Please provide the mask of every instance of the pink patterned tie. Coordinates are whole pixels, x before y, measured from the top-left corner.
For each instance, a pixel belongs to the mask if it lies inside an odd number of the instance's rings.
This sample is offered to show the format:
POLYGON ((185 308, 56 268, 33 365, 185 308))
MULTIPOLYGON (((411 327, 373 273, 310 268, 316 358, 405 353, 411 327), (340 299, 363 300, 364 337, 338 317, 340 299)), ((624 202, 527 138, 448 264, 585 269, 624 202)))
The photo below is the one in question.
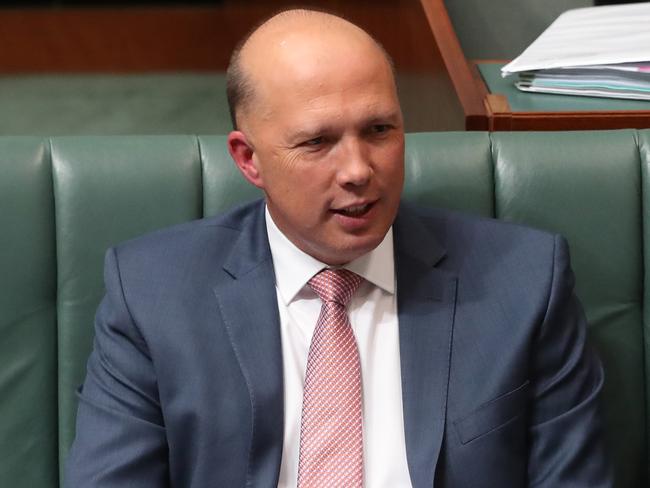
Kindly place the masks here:
POLYGON ((362 382, 359 355, 355 339, 346 311, 347 304, 363 280, 354 273, 343 269, 325 269, 309 280, 309 286, 323 301, 321 310, 309 350, 303 397, 298 480, 298 488, 331 488, 336 487, 363 488, 362 382))

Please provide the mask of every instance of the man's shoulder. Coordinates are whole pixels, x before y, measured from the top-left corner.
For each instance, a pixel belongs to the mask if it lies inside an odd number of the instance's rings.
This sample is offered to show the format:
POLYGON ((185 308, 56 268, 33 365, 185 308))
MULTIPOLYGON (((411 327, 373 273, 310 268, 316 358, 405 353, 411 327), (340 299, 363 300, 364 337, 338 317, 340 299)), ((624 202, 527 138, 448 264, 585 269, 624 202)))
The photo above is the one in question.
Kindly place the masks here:
POLYGON ((256 220, 261 217, 263 218, 264 209, 261 199, 234 207, 222 213, 212 216, 181 223, 146 233, 118 244, 117 247, 124 249, 131 248, 147 247, 160 243, 165 244, 177 240, 190 239, 197 234, 211 234, 216 237, 220 236, 237 235, 243 230, 255 224, 256 220))
POLYGON ((558 242, 564 247, 565 243, 563 238, 557 234, 517 223, 450 210, 403 204, 400 210, 400 222, 402 230, 406 235, 402 239, 417 239, 417 245, 425 246, 419 242, 427 242, 427 236, 445 251, 447 261, 454 264, 492 261, 509 262, 524 262, 533 267, 540 265, 546 267, 554 259, 558 242))
POLYGON ((261 231, 264 227, 264 207, 262 201, 258 200, 235 207, 218 215, 179 224, 151 232, 123 242, 114 247, 115 254, 120 258, 132 263, 142 262, 151 265, 158 265, 162 262, 177 260, 199 259, 203 256, 209 256, 218 260, 225 259, 244 231, 250 232, 256 230, 261 231))
POLYGON ((420 224, 430 229, 440 240, 475 234, 490 234, 497 238, 525 238, 540 239, 545 241, 554 239, 556 235, 550 232, 515 222, 453 210, 415 205, 408 203, 402 203, 400 210, 400 215, 415 220, 420 224))

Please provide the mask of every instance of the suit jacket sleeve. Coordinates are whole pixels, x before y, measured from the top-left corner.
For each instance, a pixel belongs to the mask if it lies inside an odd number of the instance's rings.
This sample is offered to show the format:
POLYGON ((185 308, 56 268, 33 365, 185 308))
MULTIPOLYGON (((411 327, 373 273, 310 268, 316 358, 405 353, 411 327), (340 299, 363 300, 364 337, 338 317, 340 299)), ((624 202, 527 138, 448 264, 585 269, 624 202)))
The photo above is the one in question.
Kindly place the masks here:
POLYGON ((586 320, 580 304, 573 292, 574 278, 570 268, 568 246, 563 238, 556 236, 553 276, 546 314, 536 336, 532 366, 531 383, 534 399, 532 406, 529 436, 530 446, 528 466, 529 486, 549 488, 572 487, 609 487, 613 486, 608 462, 603 443, 599 410, 599 396, 603 383, 603 370, 597 357, 586 343, 586 320))
POLYGON ((169 487, 167 460, 168 456, 165 429, 159 402, 155 370, 145 342, 130 314, 122 289, 119 267, 115 251, 109 249, 105 263, 106 294, 96 314, 94 349, 88 361, 86 379, 80 390, 75 439, 68 460, 65 473, 65 485, 70 488, 117 487, 169 487))

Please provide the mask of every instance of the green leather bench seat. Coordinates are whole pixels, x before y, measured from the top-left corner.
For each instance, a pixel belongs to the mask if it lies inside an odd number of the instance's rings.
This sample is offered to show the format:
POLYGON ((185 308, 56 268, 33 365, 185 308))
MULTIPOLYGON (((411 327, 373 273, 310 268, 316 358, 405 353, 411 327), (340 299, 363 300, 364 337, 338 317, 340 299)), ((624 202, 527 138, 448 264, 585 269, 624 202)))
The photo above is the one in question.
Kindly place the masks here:
POLYGON ((0 146, 0 486, 41 487, 56 486, 58 458, 57 453, 57 426, 56 277, 55 228, 49 141, 25 137, 3 140, 0 146))
MULTIPOLYGON (((258 197, 260 192, 244 183, 227 153, 225 136, 107 136, 103 137, 32 138, 0 137, 0 303, 0 487, 49 488, 57 485, 59 473, 74 434, 75 390, 85 374, 85 361, 92 345, 94 311, 103 293, 102 268, 105 248, 150 230, 220 212, 237 203, 258 197)), ((421 133, 408 135, 405 198, 427 205, 441 206, 514 221, 562 233, 570 241, 578 291, 590 322, 590 336, 602 356, 606 371, 605 404, 607 438, 615 462, 618 488, 648 486, 648 399, 650 371, 650 292, 645 284, 644 258, 650 259, 650 229, 644 224, 650 208, 650 130, 605 132, 529 133, 421 133)))
POLYGON ((161 137, 144 136, 137 138, 90 137, 82 138, 61 138, 52 140, 52 168, 57 227, 56 231, 58 288, 57 301, 58 335, 58 394, 60 411, 59 440, 60 458, 64 457, 74 436, 73 429, 76 407, 75 390, 85 376, 84 364, 92 344, 93 329, 88 325, 103 294, 103 274, 97 272, 97 264, 103 262, 104 248, 147 231, 201 217, 201 171, 197 139, 189 136, 161 137))
POLYGON ((231 126, 226 97, 225 72, 163 72, 157 73, 113 73, 0 74, 0 135, 35 135, 58 136, 82 135, 161 134, 191 133, 226 134, 231 126))

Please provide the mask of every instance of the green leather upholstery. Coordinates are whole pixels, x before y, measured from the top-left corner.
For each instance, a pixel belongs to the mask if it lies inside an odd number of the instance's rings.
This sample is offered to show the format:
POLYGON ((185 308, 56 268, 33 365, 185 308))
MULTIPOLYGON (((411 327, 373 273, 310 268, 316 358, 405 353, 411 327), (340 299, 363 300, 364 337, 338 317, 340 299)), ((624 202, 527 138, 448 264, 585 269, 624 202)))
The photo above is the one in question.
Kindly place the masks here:
MULTIPOLYGON (((103 252, 109 245, 157 228, 219 212, 236 203, 259 196, 259 191, 245 184, 227 154, 225 136, 128 136, 37 139, 0 137, 0 221, 3 225, 0 253, 0 486, 43 488, 57 486, 59 463, 63 463, 74 432, 75 390, 84 376, 85 360, 91 348, 94 311, 102 295, 103 252)), ((606 373, 605 404, 607 437, 616 467, 618 488, 647 487, 650 384, 650 299, 643 259, 650 259, 650 233, 644 218, 650 210, 650 131, 552 133, 424 133, 407 135, 405 198, 427 205, 442 206, 529 224, 564 234, 571 244, 578 291, 590 320, 590 334, 603 359, 606 373)))
POLYGON ((404 198, 416 203, 470 212, 485 216, 494 216, 494 206, 493 172, 490 155, 490 141, 487 133, 470 132, 466 133, 422 133, 409 135, 406 148, 404 198))
MULTIPOLYGON (((644 245, 643 253, 644 263, 650 263, 650 225, 646 225, 650 217, 650 131, 647 130, 637 133, 640 154, 641 158, 642 192, 643 197, 642 202, 642 206, 644 210, 642 217, 643 240, 644 245)), ((647 413, 650 409, 650 308, 647 304, 650 304, 650 271, 646 270, 644 265, 643 290, 643 320, 644 326, 643 331, 645 355, 646 401, 646 445, 649 451, 647 459, 649 460, 647 464, 648 469, 650 472, 650 415, 647 413)), ((650 473, 647 478, 650 480, 650 473)))
POLYGON ((226 136, 205 136, 199 138, 203 172, 203 210, 205 215, 214 215, 227 209, 238 203, 249 201, 262 196, 261 191, 251 185, 245 183, 237 168, 230 158, 227 148, 227 141, 226 136))
POLYGON ((104 248, 147 231, 201 217, 201 171, 196 138, 187 136, 163 137, 144 137, 62 138, 52 140, 52 160, 57 227, 56 231, 58 282, 57 311, 58 318, 59 456, 63 459, 74 436, 74 419, 76 408, 75 388, 83 381, 85 360, 92 344, 92 330, 88 324, 103 294, 103 279, 96 266, 103 261, 104 248))
POLYGON ((494 134, 493 139, 493 159, 495 167, 497 217, 528 224, 563 234, 571 244, 572 264, 578 279, 578 294, 586 310, 594 341, 599 350, 606 369, 605 395, 607 399, 606 410, 612 454, 620 466, 628 466, 617 473, 621 486, 637 486, 646 460, 640 447, 644 445, 646 434, 639 427, 645 420, 644 404, 638 393, 644 390, 642 312, 643 271, 641 187, 639 154, 633 130, 609 133, 589 132, 555 134, 549 133, 528 134, 525 147, 512 133, 494 134), (619 432, 628 432, 624 438, 619 432), (539 165, 542 154, 543 166, 539 165))
POLYGON ((232 127, 227 106, 225 72, 221 71, 204 72, 116 73, 70 73, 0 74, 0 135, 35 135, 62 136, 103 134, 103 135, 201 133, 226 134, 232 127))
POLYGON ((56 382, 57 366, 56 343, 56 260, 54 238, 54 205, 52 190, 49 141, 31 138, 0 139, 0 268, 0 486, 22 488, 55 486, 57 478, 57 395, 56 382))

